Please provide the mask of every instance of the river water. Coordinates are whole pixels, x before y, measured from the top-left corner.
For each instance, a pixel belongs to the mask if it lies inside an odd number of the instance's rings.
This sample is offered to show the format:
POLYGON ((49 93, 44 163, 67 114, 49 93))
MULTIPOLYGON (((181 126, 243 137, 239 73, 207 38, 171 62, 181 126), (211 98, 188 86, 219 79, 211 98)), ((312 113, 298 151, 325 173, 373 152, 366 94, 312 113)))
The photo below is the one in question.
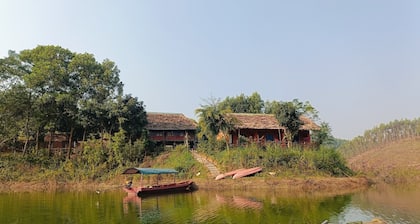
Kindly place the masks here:
POLYGON ((192 193, 152 196, 144 198, 134 197, 129 197, 121 190, 105 191, 97 193, 93 191, 85 192, 64 192, 0 193, 0 223, 4 224, 89 223, 119 223, 123 224, 136 223, 230 223, 249 223, 253 224, 262 223, 322 223, 328 219, 328 223, 346 223, 358 221, 368 222, 377 217, 389 223, 401 224, 408 223, 420 223, 420 188, 413 187, 404 189, 388 188, 373 188, 365 191, 343 195, 339 195, 311 193, 298 193, 275 191, 217 191, 199 190, 192 193))

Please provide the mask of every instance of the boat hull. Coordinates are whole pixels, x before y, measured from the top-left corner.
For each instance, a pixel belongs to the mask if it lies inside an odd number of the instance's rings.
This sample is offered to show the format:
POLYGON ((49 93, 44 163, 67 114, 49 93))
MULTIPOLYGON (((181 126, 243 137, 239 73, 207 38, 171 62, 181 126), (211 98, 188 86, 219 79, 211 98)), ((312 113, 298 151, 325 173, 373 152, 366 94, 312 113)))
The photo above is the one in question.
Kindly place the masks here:
POLYGON ((226 173, 220 174, 217 176, 216 176, 215 180, 219 180, 227 177, 232 176, 241 171, 246 170, 243 168, 239 168, 241 169, 237 169, 226 173))
POLYGON ((183 181, 185 182, 180 182, 167 184, 150 186, 145 187, 131 188, 124 188, 125 191, 130 194, 136 194, 141 197, 142 196, 152 195, 157 194, 165 194, 174 193, 191 192, 197 189, 193 181, 183 181))
POLYGON ((233 175, 232 179, 236 179, 247 176, 255 174, 262 171, 262 168, 260 167, 255 167, 253 168, 252 168, 244 170, 238 172, 234 175, 233 175))

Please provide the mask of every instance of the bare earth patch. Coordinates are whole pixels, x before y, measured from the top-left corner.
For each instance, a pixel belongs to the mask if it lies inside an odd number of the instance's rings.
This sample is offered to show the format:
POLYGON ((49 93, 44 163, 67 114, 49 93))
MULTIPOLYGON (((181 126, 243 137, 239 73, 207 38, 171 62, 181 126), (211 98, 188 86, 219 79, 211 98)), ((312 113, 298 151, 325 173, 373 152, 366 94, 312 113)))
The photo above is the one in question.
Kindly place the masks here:
POLYGON ((420 182, 420 139, 407 139, 388 144, 382 147, 375 148, 351 158, 348 161, 350 168, 354 170, 365 174, 377 182, 382 182, 394 184, 415 183, 420 182))
MULTIPOLYGON (((352 192, 367 188, 370 184, 366 178, 344 178, 322 177, 294 178, 268 177, 245 177, 237 180, 230 179, 216 180, 208 178, 199 178, 193 179, 198 187, 203 190, 216 190, 220 189, 227 190, 246 190, 271 189, 281 191, 325 192, 338 193, 352 192)), ((116 180, 105 182, 58 182, 54 181, 34 182, 2 182, 0 185, 0 192, 24 192, 57 191, 101 191, 121 187, 124 182, 123 178, 117 178, 116 180)))

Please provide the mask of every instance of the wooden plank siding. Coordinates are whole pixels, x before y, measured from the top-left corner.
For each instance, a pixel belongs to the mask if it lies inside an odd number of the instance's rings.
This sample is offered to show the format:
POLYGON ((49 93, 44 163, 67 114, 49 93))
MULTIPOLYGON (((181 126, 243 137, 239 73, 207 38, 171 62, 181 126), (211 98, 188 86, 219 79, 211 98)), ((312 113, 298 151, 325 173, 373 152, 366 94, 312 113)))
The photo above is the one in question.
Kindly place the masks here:
POLYGON ((150 139, 155 142, 164 146, 171 145, 171 146, 188 143, 189 147, 193 147, 196 141, 196 134, 197 124, 194 120, 187 117, 180 113, 162 113, 148 112, 147 115, 148 124, 146 126, 147 131, 148 129, 150 139))
MULTIPOLYGON (((286 127, 281 126, 273 114, 262 114, 240 113, 229 113, 227 116, 231 118, 235 124, 234 127, 235 129, 229 133, 229 143, 233 145, 241 145, 241 137, 246 139, 250 142, 255 142, 259 144, 264 144, 268 142, 274 142, 279 144, 286 145, 286 140, 284 139, 286 127)), ((315 124, 312 120, 304 116, 299 117, 303 123, 303 124, 300 128, 296 141, 300 144, 306 145, 311 143, 311 130, 319 130, 319 126, 315 124)))
POLYGON ((264 144, 267 142, 272 142, 281 143, 284 136, 284 127, 280 126, 277 120, 273 114, 262 114, 240 113, 229 113, 227 116, 231 118, 235 124, 234 127, 236 128, 230 134, 230 144, 234 145, 238 145, 242 144, 241 138, 245 138, 250 142, 255 142, 260 144, 264 144))

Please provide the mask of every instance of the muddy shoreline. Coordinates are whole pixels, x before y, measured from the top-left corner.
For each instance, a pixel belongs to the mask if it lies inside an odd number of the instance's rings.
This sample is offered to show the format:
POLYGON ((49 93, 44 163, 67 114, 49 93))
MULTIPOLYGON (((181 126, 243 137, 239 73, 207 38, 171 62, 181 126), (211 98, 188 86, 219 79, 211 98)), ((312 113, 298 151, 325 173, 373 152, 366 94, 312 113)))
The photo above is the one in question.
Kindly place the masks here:
MULTIPOLYGON (((193 180, 200 190, 247 190, 270 189, 281 191, 312 192, 332 192, 336 193, 343 192, 352 192, 367 189, 371 183, 367 178, 361 177, 348 177, 344 178, 324 177, 291 178, 273 177, 248 177, 235 180, 229 179, 225 179, 216 181, 212 178, 194 178, 193 180)), ((83 181, 79 182, 75 181, 70 182, 50 181, 52 180, 42 181, 18 182, 0 182, 0 192, 4 193, 21 192, 44 192, 67 191, 102 191, 116 189, 122 187, 124 182, 124 178, 116 178, 115 180, 107 181, 83 181)))

